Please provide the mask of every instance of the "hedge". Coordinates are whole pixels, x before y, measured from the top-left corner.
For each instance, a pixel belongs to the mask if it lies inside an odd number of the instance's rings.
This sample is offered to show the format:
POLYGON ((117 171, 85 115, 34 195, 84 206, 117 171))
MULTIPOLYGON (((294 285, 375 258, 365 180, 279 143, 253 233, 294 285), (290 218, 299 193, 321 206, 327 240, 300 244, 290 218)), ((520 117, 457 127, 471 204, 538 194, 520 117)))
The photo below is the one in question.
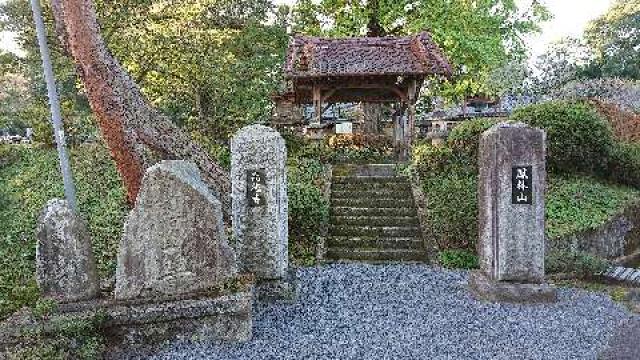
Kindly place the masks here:
POLYGON ((579 173, 601 175, 606 174, 608 161, 614 146, 613 132, 609 124, 597 111, 592 105, 582 102, 566 102, 556 101, 532 105, 516 110, 510 120, 523 122, 533 127, 544 129, 547 134, 547 164, 550 171, 562 173, 579 173))

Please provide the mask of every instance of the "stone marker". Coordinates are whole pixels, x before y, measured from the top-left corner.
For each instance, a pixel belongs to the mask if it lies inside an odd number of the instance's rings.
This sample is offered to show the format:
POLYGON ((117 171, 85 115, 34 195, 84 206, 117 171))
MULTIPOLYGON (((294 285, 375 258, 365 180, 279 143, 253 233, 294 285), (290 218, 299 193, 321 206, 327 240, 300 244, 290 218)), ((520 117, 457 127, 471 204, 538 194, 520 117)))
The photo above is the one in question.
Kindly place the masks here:
POLYGON ((236 275, 235 254, 228 244, 224 230, 221 203, 210 191, 207 186, 201 179, 198 169, 193 163, 184 161, 163 161, 147 170, 134 208, 128 216, 120 246, 117 264, 115 297, 119 300, 167 295, 185 294, 209 289, 223 283, 236 275))
POLYGON ((492 301, 529 302, 555 301, 555 289, 544 283, 545 225, 545 214, 544 197, 546 177, 545 160, 546 136, 544 131, 521 124, 500 123, 494 126, 481 136, 479 151, 479 165, 480 171, 478 187, 479 205, 479 236, 478 251, 480 258, 480 271, 472 273, 470 279, 470 287, 476 296, 492 301))
POLYGON ((69 302, 92 299, 98 294, 98 283, 95 262, 91 247, 91 240, 86 222, 73 211, 64 200, 54 199, 49 201, 41 212, 39 216, 36 234, 37 239, 36 256, 36 280, 44 296, 53 298, 61 302, 69 302))
POLYGON ((233 226, 240 271, 254 274, 258 283, 258 296, 262 298, 290 298, 295 296, 295 285, 288 268, 288 208, 285 142, 278 132, 268 127, 260 125, 252 125, 241 129, 233 138, 231 144, 232 210, 233 226))

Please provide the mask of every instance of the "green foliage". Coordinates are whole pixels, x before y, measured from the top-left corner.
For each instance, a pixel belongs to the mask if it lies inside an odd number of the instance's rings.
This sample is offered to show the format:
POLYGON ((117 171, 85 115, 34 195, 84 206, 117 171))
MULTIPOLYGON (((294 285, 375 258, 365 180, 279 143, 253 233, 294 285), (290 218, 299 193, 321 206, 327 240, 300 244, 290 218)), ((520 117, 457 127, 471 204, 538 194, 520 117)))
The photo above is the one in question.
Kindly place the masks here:
POLYGON ((480 138, 483 133, 494 125, 500 121, 493 118, 480 118, 475 120, 466 121, 454 128, 450 133, 447 139, 447 143, 457 155, 466 157, 471 163, 470 165, 476 166, 477 162, 479 142, 480 138))
POLYGON ((545 258, 545 272, 549 274, 560 274, 570 275, 577 278, 585 279, 589 279, 605 271, 610 264, 605 260, 587 253, 574 251, 551 251, 545 258))
MULTIPOLYGON (((44 148, 20 146, 11 146, 2 151, 11 153, 12 161, 0 167, 0 250, 0 319, 23 306, 36 304, 39 293, 34 277, 35 271, 35 228, 38 214, 47 201, 55 197, 62 198, 64 193, 58 166, 58 158, 55 150, 44 148)), ((127 209, 123 187, 114 165, 106 149, 100 144, 78 146, 71 151, 72 168, 76 182, 80 212, 87 219, 99 272, 103 276, 114 274, 116 253, 127 209)))
POLYGON ((550 179, 546 196, 546 235, 550 238, 558 238, 575 233, 597 228, 606 222, 629 205, 640 200, 640 191, 618 185, 610 184, 594 178, 573 176, 565 177, 555 176, 550 179))
POLYGON ((635 79, 640 79, 640 53, 638 49, 640 45, 640 36, 636 33, 640 27, 640 0, 616 0, 606 13, 591 23, 585 32, 585 37, 590 47, 595 54, 595 59, 588 68, 590 75, 595 75, 599 77, 617 77, 635 79))
POLYGON ((329 204, 322 191, 326 181, 324 177, 325 166, 316 159, 304 158, 290 158, 288 166, 288 179, 290 255, 294 263, 305 265, 311 265, 315 256, 315 246, 321 231, 321 227, 328 222, 329 212, 329 204))
POLYGON ((610 178, 616 182, 640 189, 640 144, 636 143, 617 143, 614 147, 609 160, 609 169, 608 173, 610 178))
POLYGON ((472 173, 465 174, 454 170, 433 174, 423 180, 423 189, 428 203, 427 216, 432 226, 431 231, 440 249, 463 249, 474 250, 477 237, 477 215, 478 211, 477 192, 477 176, 472 173))
POLYGON ((451 249, 453 250, 447 250, 441 251, 438 255, 438 260, 441 265, 446 268, 453 269, 474 269, 479 267, 478 257, 475 253, 467 250, 451 249))
POLYGON ((15 351, 9 355, 9 359, 31 359, 35 360, 46 359, 100 359, 106 348, 102 330, 107 315, 102 312, 98 312, 87 318, 59 318, 47 321, 48 327, 46 331, 40 330, 24 334, 24 343, 15 351))
POLYGON ((43 298, 38 300, 32 310, 33 315, 38 319, 42 320, 50 316, 53 312, 57 310, 57 305, 56 300, 43 298))
POLYGON ((320 234, 320 227, 323 222, 327 221, 329 209, 327 201, 324 197, 321 188, 324 183, 323 175, 324 167, 316 160, 303 159, 295 161, 295 165, 289 167, 289 186, 288 190, 289 200, 289 207, 290 233, 295 238, 311 239, 315 235, 320 234))
POLYGON ((611 152, 614 143, 612 131, 608 123, 597 112, 591 105, 579 102, 575 103, 557 101, 528 106, 515 111, 510 119, 526 123, 533 127, 545 129, 547 133, 547 163, 550 170, 556 172, 569 173, 573 172, 589 174, 602 174, 606 172, 607 160, 611 152))

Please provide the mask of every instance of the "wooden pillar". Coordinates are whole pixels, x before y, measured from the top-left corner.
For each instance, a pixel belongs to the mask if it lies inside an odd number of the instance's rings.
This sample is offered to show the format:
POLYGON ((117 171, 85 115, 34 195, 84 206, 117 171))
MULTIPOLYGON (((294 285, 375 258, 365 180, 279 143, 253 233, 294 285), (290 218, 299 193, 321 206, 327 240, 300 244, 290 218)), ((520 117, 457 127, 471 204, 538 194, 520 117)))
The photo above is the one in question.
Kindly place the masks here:
POLYGON ((405 126, 404 115, 407 108, 407 103, 401 102, 399 110, 395 113, 394 126, 394 135, 395 139, 394 147, 399 161, 403 161, 407 160, 408 150, 406 146, 406 134, 407 130, 405 126))
POLYGON ((313 99, 314 113, 314 117, 311 123, 317 125, 321 124, 322 114, 323 111, 322 106, 322 100, 321 91, 320 87, 319 87, 315 85, 313 87, 313 99))
POLYGON ((417 101, 417 88, 416 79, 410 81, 408 92, 408 128, 405 135, 406 137, 406 147, 407 155, 411 148, 415 134, 415 105, 417 101))

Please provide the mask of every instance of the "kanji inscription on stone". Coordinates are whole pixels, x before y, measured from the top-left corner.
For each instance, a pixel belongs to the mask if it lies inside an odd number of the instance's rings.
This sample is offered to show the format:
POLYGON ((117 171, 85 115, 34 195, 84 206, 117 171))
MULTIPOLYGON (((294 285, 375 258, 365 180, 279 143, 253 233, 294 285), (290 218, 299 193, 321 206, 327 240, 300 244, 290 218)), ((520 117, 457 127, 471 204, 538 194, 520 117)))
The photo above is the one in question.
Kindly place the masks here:
POLYGON ((266 190, 265 174, 264 170, 247 170, 247 195, 248 199, 249 207, 260 207, 266 205, 266 198, 265 194, 266 190))
POLYGON ((512 204, 520 204, 531 205, 533 198, 533 181, 532 166, 517 166, 512 168, 512 204))

